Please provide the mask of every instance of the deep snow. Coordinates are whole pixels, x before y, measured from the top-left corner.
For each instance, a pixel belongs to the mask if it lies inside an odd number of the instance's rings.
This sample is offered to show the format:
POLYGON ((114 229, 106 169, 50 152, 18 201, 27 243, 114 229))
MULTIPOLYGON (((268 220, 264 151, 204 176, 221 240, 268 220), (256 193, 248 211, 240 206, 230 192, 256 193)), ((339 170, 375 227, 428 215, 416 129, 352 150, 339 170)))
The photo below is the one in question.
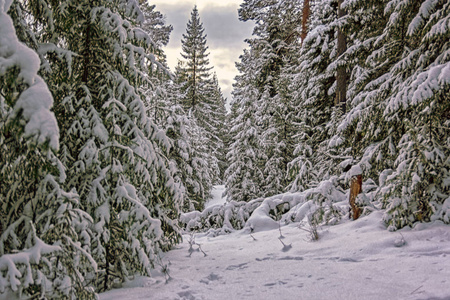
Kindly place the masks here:
MULTIPOLYGON (((279 239, 280 233, 279 229, 257 232, 251 235, 242 231, 216 237, 209 237, 204 233, 195 234, 195 241, 207 255, 195 250, 189 257, 189 241, 191 236, 185 234, 183 243, 165 255, 165 259, 170 261, 170 271, 171 279, 166 283, 163 273, 156 271, 152 278, 140 277, 123 285, 122 288, 102 293, 99 299, 152 299, 165 300, 182 299, 186 300, 201 299, 231 300, 236 299, 428 299, 450 299, 450 227, 441 223, 419 224, 413 229, 407 228, 397 232, 389 232, 381 222, 381 212, 375 212, 356 221, 342 220, 338 225, 324 227, 319 230, 320 237, 319 241, 310 241, 307 232, 298 228, 298 223, 281 226, 282 240, 288 247, 284 247, 279 239)), ((215 189, 216 198, 208 204, 219 205, 221 200, 216 197, 222 193, 215 189)))

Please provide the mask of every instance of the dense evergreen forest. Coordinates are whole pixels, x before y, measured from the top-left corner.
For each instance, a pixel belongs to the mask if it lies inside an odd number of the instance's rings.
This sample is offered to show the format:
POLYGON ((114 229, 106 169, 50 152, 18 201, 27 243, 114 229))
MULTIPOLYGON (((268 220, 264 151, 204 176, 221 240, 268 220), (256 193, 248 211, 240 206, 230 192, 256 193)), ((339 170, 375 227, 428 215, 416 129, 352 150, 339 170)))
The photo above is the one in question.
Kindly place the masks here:
MULTIPOLYGON (((182 59, 175 70, 169 70, 163 48, 168 43, 172 28, 151 2, 132 0, 0 0, 0 293, 11 290, 23 297, 50 299, 94 299, 97 293, 110 289, 136 274, 148 275, 155 267, 167 272, 168 265, 160 256, 181 241, 183 230, 240 229, 265 198, 284 193, 305 192, 305 199, 315 204, 314 223, 332 223, 349 213, 335 208, 331 198, 334 190, 346 192, 355 169, 362 173, 362 193, 355 200, 363 214, 382 209, 387 230, 396 230, 421 222, 440 221, 450 224, 450 1, 443 0, 243 0, 239 10, 240 21, 254 21, 253 34, 237 65, 239 73, 235 80, 230 113, 226 111, 224 98, 208 56, 207 38, 197 7, 193 9, 182 39, 182 59), (228 202, 220 209, 203 211, 213 185, 225 183, 228 202)), ((287 202, 268 209, 267 213, 277 220, 293 206, 287 202)))

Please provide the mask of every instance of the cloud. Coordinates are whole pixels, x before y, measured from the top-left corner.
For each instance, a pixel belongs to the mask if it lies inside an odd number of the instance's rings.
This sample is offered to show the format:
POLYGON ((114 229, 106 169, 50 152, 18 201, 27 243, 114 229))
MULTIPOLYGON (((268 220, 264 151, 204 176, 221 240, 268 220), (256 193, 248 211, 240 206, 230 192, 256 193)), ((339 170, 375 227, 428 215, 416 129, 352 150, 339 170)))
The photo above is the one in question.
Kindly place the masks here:
POLYGON ((200 10, 200 17, 204 25, 207 36, 208 43, 211 48, 218 48, 225 47, 235 49, 241 49, 245 47, 244 40, 250 36, 252 32, 253 24, 246 22, 242 22, 238 20, 238 14, 236 6, 230 5, 221 7, 217 6, 209 5, 200 10))
POLYGON ((239 57, 242 53, 243 52, 243 48, 236 49, 224 48, 218 48, 220 49, 216 49, 210 53, 210 60, 215 62, 214 67, 227 70, 227 71, 231 71, 236 72, 237 70, 235 66, 235 61, 238 61, 239 57))
POLYGON ((156 9, 162 13, 166 18, 167 23, 173 25, 173 30, 170 37, 170 42, 168 47, 173 48, 180 47, 181 43, 182 34, 184 34, 186 30, 186 25, 190 17, 190 13, 193 9, 193 5, 189 3, 182 2, 177 4, 162 3, 156 5, 156 9))
MULTIPOLYGON (((237 11, 241 0, 216 1, 206 0, 197 0, 198 7, 201 21, 203 23, 207 37, 207 46, 209 46, 209 51, 210 65, 214 67, 213 72, 217 73, 218 79, 223 93, 226 98, 231 99, 232 82, 237 74, 235 63, 247 45, 244 40, 250 37, 253 29, 253 23, 239 21, 237 11)), ((167 24, 171 24, 174 28, 170 37, 170 41, 168 45, 165 49, 167 56, 169 66, 173 69, 180 58, 182 34, 185 34, 188 21, 191 17, 191 13, 196 1, 191 0, 177 1, 163 0, 159 0, 152 2, 156 4, 156 9, 166 16, 167 24)))
MULTIPOLYGON (((238 20, 237 5, 231 5, 223 6, 208 4, 199 11, 201 22, 203 23, 207 37, 207 44, 211 49, 225 47, 235 49, 243 49, 246 45, 243 41, 250 36, 254 25, 249 22, 242 22, 238 20)), ((186 33, 186 24, 190 18, 190 14, 193 8, 192 3, 182 2, 176 4, 162 3, 157 5, 157 10, 161 11, 167 18, 167 23, 173 25, 173 30, 169 47, 173 48, 180 47, 182 35, 186 33)))

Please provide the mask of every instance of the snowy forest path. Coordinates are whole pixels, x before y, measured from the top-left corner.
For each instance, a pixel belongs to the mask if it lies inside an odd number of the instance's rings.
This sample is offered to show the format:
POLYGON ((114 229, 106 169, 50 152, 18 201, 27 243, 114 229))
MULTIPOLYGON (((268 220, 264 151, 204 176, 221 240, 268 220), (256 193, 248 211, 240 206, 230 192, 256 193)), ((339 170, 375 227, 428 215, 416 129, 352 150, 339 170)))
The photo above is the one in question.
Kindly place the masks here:
POLYGON ((450 299, 450 233, 447 226, 434 226, 421 231, 403 231, 401 235, 397 233, 386 234, 386 230, 380 226, 378 212, 357 221, 346 221, 342 224, 321 231, 321 240, 314 242, 308 241, 306 234, 293 224, 282 227, 283 243, 293 246, 287 251, 283 252, 283 247, 279 240, 280 234, 278 230, 253 233, 254 240, 249 234, 240 231, 212 238, 200 233, 194 236, 196 244, 201 245, 201 250, 189 252, 191 236, 184 236, 184 242, 175 249, 167 254, 165 258, 170 262, 171 278, 166 284, 163 273, 155 272, 153 278, 140 277, 124 285, 122 289, 110 291, 101 295, 100 299, 151 299, 166 300, 181 299, 185 300, 204 299, 228 300, 233 299, 416 299, 450 299))
POLYGON ((211 199, 205 204, 205 208, 211 207, 217 205, 222 205, 226 202, 226 198, 222 196, 225 190, 225 186, 223 185, 216 185, 215 187, 214 185, 211 193, 212 195, 212 199, 211 199))

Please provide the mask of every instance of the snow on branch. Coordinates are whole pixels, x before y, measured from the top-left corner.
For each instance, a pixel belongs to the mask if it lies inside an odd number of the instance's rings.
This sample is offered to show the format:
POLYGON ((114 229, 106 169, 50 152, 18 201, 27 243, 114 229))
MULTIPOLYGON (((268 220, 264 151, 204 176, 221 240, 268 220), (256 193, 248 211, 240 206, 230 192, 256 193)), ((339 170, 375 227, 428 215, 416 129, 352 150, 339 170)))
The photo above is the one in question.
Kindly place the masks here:
POLYGON ((9 9, 13 1, 14 0, 0 0, 0 13, 4 11, 5 13, 8 12, 9 9), (3 7, 3 11, 2 9, 3 7))
POLYGON ((0 256, 0 292, 4 293, 6 288, 11 288, 12 291, 17 291, 20 286, 27 287, 31 284, 34 284, 32 269, 32 265, 38 265, 40 262, 42 257, 62 250, 59 246, 52 246, 47 244, 37 237, 33 224, 31 224, 33 235, 34 245, 30 248, 18 253, 7 254, 0 256))
POLYGON ((422 4, 418 13, 409 25, 407 33, 409 35, 414 35, 420 28, 424 24, 426 19, 428 19, 432 12, 441 0, 428 0, 423 3, 422 4))
POLYGON ((395 97, 391 98, 384 112, 385 116, 401 108, 406 109, 410 106, 415 106, 428 99, 429 99, 446 85, 450 82, 449 76, 450 72, 450 62, 430 67, 429 69, 415 74, 400 87, 400 90, 395 97))
POLYGON ((37 74, 40 67, 40 59, 36 53, 18 40, 12 20, 6 13, 5 9, 9 8, 11 1, 4 2, 4 0, 0 2, 0 76, 3 76, 13 68, 18 68, 19 72, 17 83, 21 81, 28 86, 20 95, 16 103, 12 103, 13 107, 13 112, 9 118, 23 117, 26 121, 25 130, 25 137, 35 137, 39 144, 49 141, 51 148, 58 149, 59 145, 59 131, 54 114, 50 110, 53 104, 53 98, 45 82, 37 74))

